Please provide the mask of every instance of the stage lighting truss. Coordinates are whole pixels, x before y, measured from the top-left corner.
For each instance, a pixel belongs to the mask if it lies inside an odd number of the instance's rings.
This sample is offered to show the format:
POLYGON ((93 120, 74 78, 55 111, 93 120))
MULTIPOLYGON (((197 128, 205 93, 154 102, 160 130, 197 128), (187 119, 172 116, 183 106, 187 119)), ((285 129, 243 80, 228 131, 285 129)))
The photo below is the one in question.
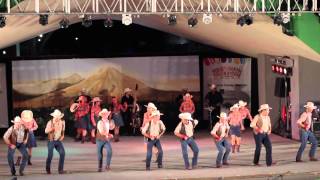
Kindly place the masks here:
POLYGON ((121 15, 125 14, 140 15, 152 15, 183 14, 187 15, 194 14, 223 14, 227 13, 244 14, 261 14, 293 13, 297 14, 302 13, 320 13, 320 11, 316 0, 303 1, 299 0, 281 0, 277 1, 271 0, 232 0, 234 1, 226 0, 219 1, 215 0, 151 0, 24 0, 20 2, 9 0, 0 0, 7 7, 0 9, 0 14, 5 15, 37 15, 41 14, 58 15, 79 15, 83 14, 98 15, 121 15))

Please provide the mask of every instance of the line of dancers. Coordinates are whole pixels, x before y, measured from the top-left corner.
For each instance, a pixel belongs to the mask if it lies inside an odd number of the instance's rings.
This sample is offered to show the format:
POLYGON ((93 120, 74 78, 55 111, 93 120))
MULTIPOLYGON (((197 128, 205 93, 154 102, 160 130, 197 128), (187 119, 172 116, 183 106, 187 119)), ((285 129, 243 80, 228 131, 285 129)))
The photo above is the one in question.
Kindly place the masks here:
MULTIPOLYGON (((219 168, 229 165, 228 159, 231 152, 239 152, 241 139, 240 135, 243 128, 243 119, 247 117, 251 120, 250 126, 253 130, 253 134, 256 145, 254 155, 253 164, 259 166, 260 153, 262 144, 266 147, 266 165, 271 167, 274 163, 272 159, 272 148, 271 141, 269 136, 271 132, 271 122, 269 113, 272 108, 267 104, 262 104, 259 109, 257 115, 252 118, 246 106, 246 102, 241 101, 231 107, 229 116, 226 112, 222 112, 216 117, 220 120, 215 124, 210 133, 213 138, 218 151, 216 162, 216 167, 219 168), (231 136, 231 145, 228 138, 229 133, 231 136)), ((19 170, 19 175, 23 176, 27 162, 31 157, 27 151, 28 143, 34 144, 32 138, 34 137, 33 132, 36 128, 31 110, 24 110, 21 115, 14 118, 13 125, 6 132, 3 137, 4 141, 8 146, 8 151, 7 158, 11 173, 14 177, 16 173, 15 167, 13 159, 16 148, 22 155, 22 160, 19 170)), ((161 119, 162 114, 152 101, 146 105, 147 111, 144 115, 144 119, 141 131, 145 139, 145 143, 147 148, 146 157, 146 170, 151 170, 151 161, 153 148, 157 148, 157 164, 158 168, 163 168, 163 151, 160 140, 167 129, 161 119)), ((109 131, 116 128, 115 120, 109 117, 113 113, 107 109, 103 108, 99 112, 95 111, 94 115, 96 120, 96 142, 98 162, 98 172, 111 169, 112 149, 111 140, 115 136, 109 131), (107 154, 105 168, 103 168, 103 148, 106 148, 107 154)), ((174 131, 180 142, 185 169, 191 170, 197 168, 199 152, 199 148, 194 138, 194 130, 200 121, 193 119, 191 112, 181 112, 178 116, 180 121, 174 131), (189 163, 187 146, 191 148, 193 155, 191 164, 189 163)), ((60 110, 56 109, 50 114, 52 118, 46 124, 45 132, 48 136, 48 141, 47 146, 48 150, 48 154, 45 167, 47 174, 51 174, 51 162, 53 155, 53 148, 59 153, 59 163, 58 170, 59 174, 65 174, 64 167, 65 151, 63 143, 66 126, 63 119, 64 115, 60 110)), ((312 124, 311 113, 316 107, 313 102, 308 102, 305 106, 305 110, 297 121, 297 124, 300 129, 300 138, 301 144, 296 156, 296 162, 302 162, 302 155, 308 140, 312 143, 309 155, 309 161, 318 161, 315 155, 318 143, 313 133, 310 129, 312 124)), ((189 93, 188 98, 192 98, 189 93)))

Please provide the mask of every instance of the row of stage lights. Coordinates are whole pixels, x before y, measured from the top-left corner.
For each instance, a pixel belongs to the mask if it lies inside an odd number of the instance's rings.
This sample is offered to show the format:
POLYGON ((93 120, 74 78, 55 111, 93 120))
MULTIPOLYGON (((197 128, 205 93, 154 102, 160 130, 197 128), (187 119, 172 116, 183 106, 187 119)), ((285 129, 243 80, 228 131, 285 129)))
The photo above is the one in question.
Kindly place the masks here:
MULTIPOLYGON (((290 21, 290 13, 282 13, 280 14, 275 14, 273 17, 274 24, 278 25, 278 26, 286 24, 290 21)), ((250 25, 253 23, 253 19, 252 15, 248 14, 246 14, 241 16, 237 19, 236 24, 242 26, 246 25, 250 25)), ((127 26, 131 24, 132 24, 132 15, 130 14, 122 14, 122 24, 127 25, 127 26)), ((84 15, 82 19, 82 25, 85 27, 90 27, 92 24, 92 20, 91 16, 87 15, 84 15)), ((48 24, 48 20, 49 16, 48 14, 40 14, 39 17, 39 24, 43 25, 43 26, 48 24)), ((202 20, 204 24, 208 24, 212 23, 213 19, 213 14, 203 14, 202 20)), ((187 22, 189 27, 194 27, 198 24, 198 20, 196 16, 191 16, 188 20, 187 22)), ((70 22, 67 18, 63 18, 59 23, 60 27, 64 29, 69 27, 70 22)), ((176 15, 168 15, 168 23, 169 25, 173 25, 177 24, 177 19, 176 15)), ((112 27, 113 23, 112 19, 109 17, 105 19, 104 24, 105 27, 112 27)), ((2 15, 0 17, 0 28, 2 28, 6 26, 6 17, 2 15)), ((219 14, 220 17, 223 14, 219 14)))
POLYGON ((272 72, 276 73, 276 74, 288 76, 292 76, 292 67, 285 67, 278 65, 273 64, 272 67, 272 72))

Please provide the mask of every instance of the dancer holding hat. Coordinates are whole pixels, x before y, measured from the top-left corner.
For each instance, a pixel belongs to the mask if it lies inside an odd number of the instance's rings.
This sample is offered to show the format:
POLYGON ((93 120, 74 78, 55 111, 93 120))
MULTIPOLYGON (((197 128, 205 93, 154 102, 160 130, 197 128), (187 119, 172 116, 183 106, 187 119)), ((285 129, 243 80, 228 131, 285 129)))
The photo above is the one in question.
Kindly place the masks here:
POLYGON ((229 165, 227 161, 228 161, 229 154, 231 150, 230 145, 230 144, 227 139, 230 128, 228 122, 228 118, 226 113, 222 112, 221 112, 219 117, 218 115, 219 120, 220 121, 216 123, 211 132, 211 135, 214 137, 216 146, 219 152, 216 161, 216 167, 218 168, 222 167, 222 163, 224 165, 229 165))
POLYGON ((312 102, 308 102, 306 103, 308 104, 304 105, 305 109, 305 112, 303 112, 297 122, 298 127, 299 125, 300 137, 301 145, 300 146, 296 156, 296 162, 302 162, 302 160, 301 160, 303 152, 307 144, 308 139, 311 143, 311 148, 309 153, 309 157, 310 161, 315 161, 319 160, 315 157, 317 146, 318 146, 318 142, 313 132, 311 131, 310 131, 312 124, 312 111, 316 109, 318 107, 314 106, 314 103, 312 102))
POLYGON ((14 118, 14 121, 10 121, 14 123, 14 125, 9 128, 5 133, 3 137, 4 141, 8 146, 8 152, 7 156, 8 162, 12 176, 16 176, 16 172, 14 162, 14 154, 16 149, 18 149, 22 155, 22 161, 20 165, 19 172, 20 176, 23 176, 24 174, 23 172, 27 163, 28 155, 28 153, 26 148, 26 144, 28 140, 28 129, 24 127, 23 122, 22 124, 21 120, 18 116, 14 118))
POLYGON ((62 142, 64 140, 65 128, 65 121, 62 119, 64 115, 60 110, 56 109, 55 109, 53 113, 51 113, 52 119, 48 121, 45 129, 45 133, 48 134, 48 145, 47 143, 48 150, 48 154, 46 162, 46 170, 47 174, 51 174, 51 163, 53 156, 53 150, 56 149, 56 150, 59 154, 59 161, 58 170, 59 174, 63 174, 65 173, 64 169, 65 151, 64 146, 62 142))

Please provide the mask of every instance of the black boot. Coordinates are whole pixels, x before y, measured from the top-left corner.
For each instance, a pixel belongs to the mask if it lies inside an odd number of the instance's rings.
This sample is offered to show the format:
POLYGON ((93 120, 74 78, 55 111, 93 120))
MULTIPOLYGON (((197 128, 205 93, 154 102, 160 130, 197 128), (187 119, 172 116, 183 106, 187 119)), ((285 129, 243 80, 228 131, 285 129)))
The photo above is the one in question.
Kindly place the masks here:
POLYGON ((31 156, 28 156, 28 165, 32 165, 31 160, 31 156))
POLYGON ((82 136, 81 143, 82 144, 84 144, 85 140, 85 136, 82 136))
POLYGON ((102 160, 99 160, 98 164, 99 162, 98 167, 98 172, 102 172, 102 160))
POLYGON ((94 144, 96 144, 96 140, 95 137, 91 137, 91 142, 94 144))
POLYGON ((20 166, 21 158, 23 157, 20 156, 19 155, 15 164, 16 166, 20 166))

